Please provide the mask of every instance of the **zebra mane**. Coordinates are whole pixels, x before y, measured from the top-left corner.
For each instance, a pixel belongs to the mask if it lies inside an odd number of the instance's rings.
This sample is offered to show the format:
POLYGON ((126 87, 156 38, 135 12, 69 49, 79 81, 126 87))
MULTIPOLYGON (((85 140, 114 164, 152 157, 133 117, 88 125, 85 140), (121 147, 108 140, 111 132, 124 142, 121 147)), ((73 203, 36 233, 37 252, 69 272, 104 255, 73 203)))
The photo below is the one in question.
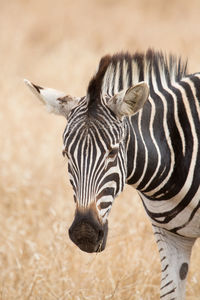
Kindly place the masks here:
POLYGON ((181 57, 177 57, 173 55, 166 56, 161 52, 157 52, 150 49, 145 53, 141 53, 137 52, 131 56, 129 53, 119 53, 112 56, 108 55, 104 56, 100 61, 97 72, 90 82, 88 87, 87 94, 89 97, 89 106, 95 102, 100 100, 100 94, 112 96, 121 90, 126 89, 135 84, 141 81, 149 82, 154 75, 157 80, 161 78, 165 80, 165 82, 169 87, 173 82, 177 82, 187 75, 187 61, 182 61, 181 57))

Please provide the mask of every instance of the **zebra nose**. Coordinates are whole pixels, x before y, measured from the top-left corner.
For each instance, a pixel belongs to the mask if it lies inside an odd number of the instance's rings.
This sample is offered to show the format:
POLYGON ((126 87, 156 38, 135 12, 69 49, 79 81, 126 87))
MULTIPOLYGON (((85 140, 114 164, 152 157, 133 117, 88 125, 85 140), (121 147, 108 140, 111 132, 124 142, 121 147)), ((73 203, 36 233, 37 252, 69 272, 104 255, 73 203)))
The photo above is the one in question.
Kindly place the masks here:
POLYGON ((90 224, 85 221, 80 222, 82 223, 73 223, 69 230, 69 235, 72 241, 83 251, 91 253, 92 252, 96 252, 98 249, 100 245, 103 238, 104 234, 103 230, 100 228, 94 227, 90 224))
POLYGON ((84 223, 80 225, 69 229, 69 235, 71 239, 82 251, 89 252, 89 253, 97 251, 100 245, 100 243, 103 237, 103 230, 100 229, 99 232, 90 225, 84 223))
POLYGON ((104 250, 106 242, 107 235, 107 231, 106 226, 104 226, 98 222, 98 221, 91 217, 91 215, 87 215, 81 216, 80 214, 76 214, 75 218, 70 228, 69 229, 69 236, 72 241, 83 251, 91 253, 104 250))

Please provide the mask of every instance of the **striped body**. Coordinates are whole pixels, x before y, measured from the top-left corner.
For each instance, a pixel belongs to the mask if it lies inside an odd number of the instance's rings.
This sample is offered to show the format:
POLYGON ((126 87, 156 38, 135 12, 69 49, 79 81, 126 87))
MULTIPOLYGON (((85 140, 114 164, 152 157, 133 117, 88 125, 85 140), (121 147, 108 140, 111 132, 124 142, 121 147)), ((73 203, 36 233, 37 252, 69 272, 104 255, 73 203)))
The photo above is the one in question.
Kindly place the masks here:
POLYGON ((132 117, 129 124, 133 139, 133 144, 129 145, 127 183, 132 184, 139 190, 145 208, 153 223, 159 226, 178 234, 190 237, 198 237, 200 234, 200 213, 199 209, 200 203, 200 196, 199 192, 200 184, 200 176, 199 172, 200 162, 200 153, 199 149, 200 133, 200 124, 199 120, 200 114, 199 99, 200 75, 196 74, 185 78, 169 87, 166 83, 165 79, 161 77, 159 85, 158 76, 150 86, 150 95, 149 100, 141 111, 137 115, 132 117), (137 151, 133 150, 133 145, 137 151))
POLYGON ((123 54, 102 57, 96 74, 90 81, 86 96, 81 98, 75 98, 54 92, 50 92, 47 98, 48 90, 27 82, 29 86, 55 113, 64 115, 67 119, 67 125, 63 135, 64 147, 63 154, 68 156, 68 169, 71 183, 73 187, 76 209, 74 221, 69 230, 70 239, 82 250, 88 252, 102 251, 105 247, 108 229, 107 220, 113 201, 123 189, 126 183, 137 189, 147 213, 152 223, 161 259, 162 270, 161 291, 161 299, 184 299, 186 281, 191 250, 196 238, 200 236, 200 197, 199 193, 200 181, 199 169, 200 159, 199 143, 200 137, 200 109, 199 105, 200 97, 200 74, 187 75, 187 65, 172 56, 166 58, 161 54, 150 50, 145 54, 123 54))

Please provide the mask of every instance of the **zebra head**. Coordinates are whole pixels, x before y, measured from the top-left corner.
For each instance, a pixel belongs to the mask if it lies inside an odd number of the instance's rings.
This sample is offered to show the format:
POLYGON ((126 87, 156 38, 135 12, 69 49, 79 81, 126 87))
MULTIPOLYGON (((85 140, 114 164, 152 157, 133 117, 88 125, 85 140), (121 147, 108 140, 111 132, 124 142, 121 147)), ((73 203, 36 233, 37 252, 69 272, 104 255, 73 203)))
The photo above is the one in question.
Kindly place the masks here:
MULTIPOLYGON (((25 82, 47 107, 49 111, 65 116, 67 120, 67 124, 63 136, 64 146, 63 155, 68 156, 68 171, 70 179, 74 192, 74 199, 76 207, 74 220, 69 230, 69 235, 72 241, 82 250, 88 252, 96 252, 104 250, 106 243, 108 228, 107 218, 111 208, 114 199, 123 189, 126 181, 127 165, 127 132, 126 117, 137 113, 140 108, 142 108, 149 95, 149 90, 146 83, 141 82, 133 86, 129 86, 121 90, 114 85, 110 87, 109 77, 112 70, 112 64, 110 61, 110 57, 106 56, 100 62, 98 70, 96 74, 92 79, 89 84, 86 96, 81 98, 70 97, 58 91, 37 86, 26 80, 25 82)), ((115 80, 113 76, 111 81, 117 84, 117 80, 120 75, 115 72, 115 80)))

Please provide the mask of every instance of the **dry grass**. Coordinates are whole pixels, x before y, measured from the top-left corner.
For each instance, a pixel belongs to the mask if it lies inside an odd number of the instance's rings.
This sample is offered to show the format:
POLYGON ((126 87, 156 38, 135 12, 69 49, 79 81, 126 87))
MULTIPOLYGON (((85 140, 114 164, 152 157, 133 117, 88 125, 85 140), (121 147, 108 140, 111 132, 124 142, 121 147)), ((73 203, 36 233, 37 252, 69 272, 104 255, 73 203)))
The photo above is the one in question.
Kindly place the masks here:
MULTIPOLYGON (((83 95, 88 81, 96 68, 99 59, 103 54, 123 50, 145 50, 150 46, 183 55, 190 58, 190 70, 195 71, 200 70, 200 46, 199 15, 200 5, 199 1, 166 1, 96 0, 78 1, 0 0, 0 64, 1 68, 0 77, 1 99, 0 122, 1 126, 0 141, 0 196, 0 300, 21 299, 49 300, 82 299, 92 300, 113 299, 158 299, 160 271, 159 259, 150 224, 146 217, 141 204, 134 190, 129 187, 116 201, 109 219, 110 227, 107 249, 102 254, 90 255, 79 251, 69 240, 67 230, 73 218, 74 208, 71 188, 66 177, 66 163, 61 156, 62 146, 61 134, 66 123, 64 119, 47 114, 26 89, 21 79, 26 77, 42 85, 49 85, 75 95, 83 95)), ((187 290, 188 299, 200 299, 200 269, 198 265, 200 258, 200 246, 199 241, 194 248, 187 290)))

